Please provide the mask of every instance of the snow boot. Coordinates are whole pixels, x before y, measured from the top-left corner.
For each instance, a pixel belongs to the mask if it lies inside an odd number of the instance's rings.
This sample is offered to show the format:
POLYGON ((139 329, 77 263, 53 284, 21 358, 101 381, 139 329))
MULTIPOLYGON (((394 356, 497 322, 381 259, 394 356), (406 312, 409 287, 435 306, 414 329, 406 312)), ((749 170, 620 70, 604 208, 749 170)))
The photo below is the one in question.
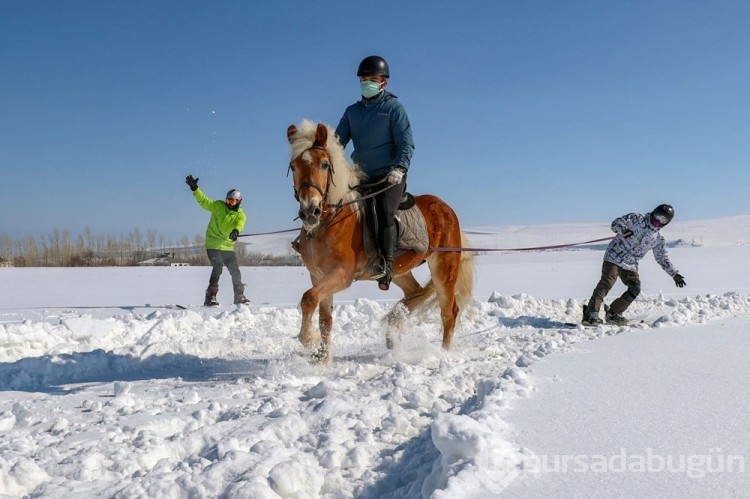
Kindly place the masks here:
POLYGON ((239 288, 235 288, 234 291, 234 304, 250 304, 250 300, 244 296, 244 285, 239 288))
POLYGON ((615 313, 609 310, 606 315, 606 320, 608 324, 624 325, 628 324, 628 320, 621 315, 615 313))
POLYGON ((603 322, 599 315, 599 311, 592 310, 587 312, 587 308, 588 307, 584 306, 583 311, 583 315, 582 324, 585 325, 592 326, 602 324, 603 322))
POLYGON ((251 304, 250 300, 243 295, 239 295, 234 297, 234 304, 251 304))
POLYGON ((206 291, 204 303, 204 306, 217 306, 220 304, 217 300, 218 286, 209 286, 206 291))

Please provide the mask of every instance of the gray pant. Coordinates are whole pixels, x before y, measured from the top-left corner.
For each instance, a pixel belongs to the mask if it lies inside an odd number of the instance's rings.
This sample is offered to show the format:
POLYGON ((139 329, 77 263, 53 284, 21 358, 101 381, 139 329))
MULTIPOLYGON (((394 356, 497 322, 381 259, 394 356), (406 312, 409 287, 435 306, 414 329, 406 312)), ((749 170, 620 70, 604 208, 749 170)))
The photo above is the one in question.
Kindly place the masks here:
POLYGON ((243 294, 244 286, 241 279, 241 274, 234 251, 225 251, 214 249, 207 249, 207 254, 210 262, 213 268, 210 277, 207 293, 211 292, 215 294, 218 290, 219 286, 219 279, 222 273, 224 265, 228 269, 232 279, 233 288, 235 296, 243 294))
POLYGON ((628 289, 619 297, 613 301, 609 308, 612 313, 620 315, 624 312, 637 297, 642 289, 638 272, 624 269, 610 262, 604 261, 602 267, 602 272, 600 280, 593 292, 586 309, 587 314, 591 311, 599 311, 606 296, 615 284, 618 276, 628 289))

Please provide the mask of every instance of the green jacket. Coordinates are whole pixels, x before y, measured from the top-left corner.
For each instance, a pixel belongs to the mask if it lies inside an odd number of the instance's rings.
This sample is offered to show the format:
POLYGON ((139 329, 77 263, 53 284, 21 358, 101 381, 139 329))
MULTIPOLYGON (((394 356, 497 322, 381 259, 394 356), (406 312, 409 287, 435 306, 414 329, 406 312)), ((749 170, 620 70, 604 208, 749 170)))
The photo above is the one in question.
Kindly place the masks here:
POLYGON ((247 218, 241 206, 237 211, 230 210, 224 201, 211 199, 204 194, 200 188, 192 192, 194 196, 200 206, 211 213, 211 217, 206 229, 205 242, 206 249, 214 249, 226 251, 234 251, 235 242, 229 239, 229 235, 232 230, 236 229, 241 233, 244 229, 247 218))

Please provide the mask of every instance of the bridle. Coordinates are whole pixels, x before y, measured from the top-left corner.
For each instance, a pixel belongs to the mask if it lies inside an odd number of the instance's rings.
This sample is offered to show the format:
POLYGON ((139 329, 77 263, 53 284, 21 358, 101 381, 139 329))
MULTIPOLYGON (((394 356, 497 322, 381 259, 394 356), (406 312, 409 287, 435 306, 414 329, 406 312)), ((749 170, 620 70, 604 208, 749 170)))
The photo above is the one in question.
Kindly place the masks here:
MULTIPOLYGON (((329 158, 326 160, 328 173, 325 187, 325 191, 317 184, 308 180, 303 181, 298 188, 293 186, 295 200, 300 201, 299 194, 304 188, 311 188, 318 191, 327 207, 322 210, 326 217, 320 223, 317 230, 307 233, 307 239, 313 239, 319 230, 324 230, 331 225, 339 212, 346 206, 357 203, 376 196, 395 186, 397 184, 389 184, 378 190, 370 190, 380 185, 388 182, 384 179, 370 184, 360 184, 356 186, 349 186, 350 191, 369 191, 369 193, 361 196, 349 201, 340 201, 334 205, 329 203, 328 198, 328 193, 330 189, 330 185, 336 185, 333 179, 334 171, 333 165, 329 158)), ((300 152, 295 159, 300 157, 306 152, 312 150, 319 150, 324 151, 328 156, 328 151, 324 146, 314 145, 300 152)), ((290 171, 294 172, 293 159, 289 164, 287 172, 287 178, 290 171)))
MULTIPOLYGON (((320 186, 315 183, 308 180, 303 181, 299 187, 299 188, 294 187, 294 196, 297 201, 300 202, 299 192, 306 188, 312 188, 318 191, 325 202, 328 203, 328 193, 330 184, 335 185, 333 178, 334 171, 333 166, 329 161, 327 161, 328 167, 328 177, 325 188, 326 188, 325 193, 320 186)), ((321 150, 327 153, 327 150, 322 146, 311 146, 300 153, 297 157, 301 156, 306 152, 313 150, 321 150)), ((290 171, 294 172, 293 159, 289 164, 287 174, 287 178, 290 171)))
MULTIPOLYGON (((336 185, 333 179, 334 171, 333 165, 328 157, 326 160, 328 174, 324 191, 322 187, 315 183, 308 180, 303 181, 298 188, 294 185, 294 197, 299 203, 300 199, 299 194, 304 188, 311 188, 317 190, 320 194, 326 207, 322 209, 325 216, 316 229, 310 231, 306 231, 306 239, 314 239, 319 230, 324 230, 331 225, 336 214, 344 206, 340 203, 336 205, 331 205, 328 200, 328 194, 331 185, 336 185)), ((324 146, 314 145, 300 152, 297 159, 310 150, 317 150, 324 151, 327 156, 328 152, 324 146)), ((293 159, 289 164, 287 174, 287 178, 290 171, 294 171, 293 159)))

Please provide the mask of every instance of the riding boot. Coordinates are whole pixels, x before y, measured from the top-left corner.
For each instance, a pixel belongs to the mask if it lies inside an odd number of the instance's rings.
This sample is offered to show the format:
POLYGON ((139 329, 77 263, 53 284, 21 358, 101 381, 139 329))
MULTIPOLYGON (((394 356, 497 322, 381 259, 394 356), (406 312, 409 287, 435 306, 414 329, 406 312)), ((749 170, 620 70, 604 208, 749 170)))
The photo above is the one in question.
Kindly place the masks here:
POLYGON ((204 306, 215 306, 219 305, 217 300, 218 286, 210 285, 209 286, 206 291, 204 303, 204 306))
POLYGON ((381 252, 384 271, 384 275, 378 279, 379 287, 382 290, 388 290, 393 277, 394 251, 397 236, 395 224, 383 229, 381 244, 381 252))
POLYGON ((290 243, 295 252, 300 253, 300 236, 298 236, 290 243))

